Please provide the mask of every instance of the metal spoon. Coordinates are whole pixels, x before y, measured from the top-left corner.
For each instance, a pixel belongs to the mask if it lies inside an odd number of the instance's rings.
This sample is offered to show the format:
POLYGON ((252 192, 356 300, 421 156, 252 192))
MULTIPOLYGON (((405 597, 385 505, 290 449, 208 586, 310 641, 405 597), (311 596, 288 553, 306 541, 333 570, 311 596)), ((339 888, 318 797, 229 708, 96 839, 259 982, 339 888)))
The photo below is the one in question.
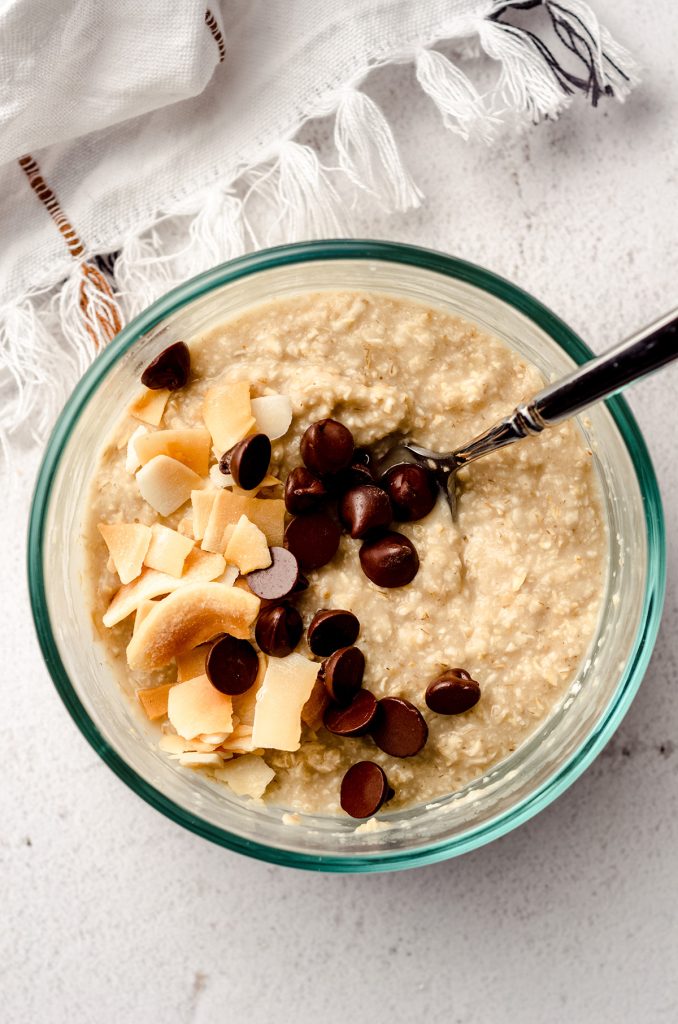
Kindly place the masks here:
POLYGON ((435 472, 445 492, 453 514, 455 510, 455 474, 460 468, 477 459, 574 416, 596 402, 612 395, 639 379, 678 358, 678 310, 674 310, 597 358, 584 364, 565 377, 543 389, 530 402, 519 405, 508 415, 473 440, 450 452, 442 453, 429 450, 410 440, 401 441, 390 448, 377 464, 377 477, 382 480, 389 471, 403 465, 416 464, 435 472))

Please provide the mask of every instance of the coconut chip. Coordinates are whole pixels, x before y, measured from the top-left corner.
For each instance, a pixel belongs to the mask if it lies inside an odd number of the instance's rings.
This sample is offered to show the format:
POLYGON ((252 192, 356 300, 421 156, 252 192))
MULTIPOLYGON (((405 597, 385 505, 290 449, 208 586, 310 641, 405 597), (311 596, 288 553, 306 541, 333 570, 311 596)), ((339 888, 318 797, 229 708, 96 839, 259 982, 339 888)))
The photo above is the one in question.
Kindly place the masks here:
POLYGON ((107 546, 115 568, 122 583, 128 584, 139 576, 152 538, 151 530, 148 526, 136 523, 132 524, 120 523, 111 524, 99 523, 97 527, 107 546))
POLYGON ((138 578, 120 588, 113 597, 109 606, 103 617, 103 624, 107 627, 111 627, 124 619, 135 611, 143 602, 172 592, 183 586, 200 581, 211 581, 222 575, 225 569, 225 561, 222 555, 204 552, 194 548, 185 560, 183 575, 179 578, 144 567, 138 578))
POLYGON ((214 688, 205 674, 194 679, 174 685, 170 691, 168 705, 168 718, 180 736, 193 739, 203 734, 216 733, 230 734, 232 730, 232 699, 214 688))
POLYGON ((188 555, 194 547, 194 541, 175 531, 156 522, 151 528, 151 540, 144 559, 144 565, 179 578, 182 574, 185 562, 188 555))
POLYGON ((168 694, 174 683, 169 683, 151 688, 137 690, 136 695, 148 719, 153 721, 166 716, 168 707, 168 694))
POLYGON ((139 437, 135 443, 135 449, 143 466, 158 455, 164 455, 182 463, 198 475, 204 477, 208 474, 210 447, 210 434, 205 428, 186 428, 182 429, 169 429, 152 432, 139 437))
POLYGON ((262 758, 252 754, 248 754, 231 761, 215 772, 215 777, 220 781, 227 783, 233 792, 240 796, 247 796, 257 799, 262 797, 267 787, 275 776, 275 772, 266 763, 262 758))
POLYGON ((155 427, 160 425, 170 393, 168 389, 160 389, 156 390, 144 389, 138 397, 128 407, 129 414, 135 418, 155 427))
POLYGON ((152 610, 132 638, 127 649, 128 665, 133 669, 152 669, 161 667, 173 659, 221 633, 227 633, 240 639, 249 639, 251 627, 259 611, 260 602, 257 597, 234 587, 212 582, 184 585, 169 595, 152 610))
POLYGON ((236 524, 225 548, 224 555, 227 562, 236 566, 242 574, 269 567, 272 561, 266 537, 263 532, 243 514, 236 524))
POLYGON ((257 425, 252 413, 250 399, 250 386, 247 381, 218 383, 206 392, 202 407, 203 419, 212 437, 215 449, 222 454, 227 451, 246 436, 257 425))

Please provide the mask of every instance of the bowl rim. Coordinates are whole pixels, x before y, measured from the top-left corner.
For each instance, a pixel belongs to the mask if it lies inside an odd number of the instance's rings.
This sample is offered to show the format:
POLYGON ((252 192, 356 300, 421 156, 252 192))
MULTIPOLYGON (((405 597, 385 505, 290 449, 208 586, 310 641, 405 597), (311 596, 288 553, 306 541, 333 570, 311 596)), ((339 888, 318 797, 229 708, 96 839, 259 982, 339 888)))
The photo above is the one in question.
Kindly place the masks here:
POLYGON ((44 531, 52 485, 65 445, 82 412, 113 365, 135 342, 168 316, 210 290, 249 275, 283 265, 328 260, 361 260, 408 264, 467 282, 501 299, 535 322, 579 364, 595 354, 565 322, 525 291, 505 279, 477 265, 436 251, 407 244, 369 240, 334 239, 284 245, 243 256, 219 265, 174 288, 135 317, 95 359, 68 399, 50 436, 38 474, 31 507, 28 531, 27 564, 30 602, 41 652, 57 691, 78 728, 96 752, 124 783, 155 809, 192 832, 229 849, 270 863, 341 874, 394 870, 435 863, 485 845, 530 819, 567 789, 591 763, 623 719, 641 683, 655 643, 662 612, 666 574, 665 530, 661 497, 648 449, 627 403, 617 395, 606 403, 630 455, 643 500, 647 537, 647 571, 643 606, 631 654, 609 703, 589 735, 557 771, 542 781, 532 793, 494 818, 451 839, 436 840, 415 849, 343 854, 311 855, 248 840, 215 826, 175 803, 144 779, 109 745, 83 706, 63 665, 49 621, 42 556, 44 531))

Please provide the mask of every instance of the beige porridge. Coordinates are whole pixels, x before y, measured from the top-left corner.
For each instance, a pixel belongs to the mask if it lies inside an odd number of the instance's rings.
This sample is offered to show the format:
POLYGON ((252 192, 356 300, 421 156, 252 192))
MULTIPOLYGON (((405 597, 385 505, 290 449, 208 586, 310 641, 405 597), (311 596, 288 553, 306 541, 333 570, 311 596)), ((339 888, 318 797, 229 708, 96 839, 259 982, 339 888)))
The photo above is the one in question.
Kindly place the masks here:
MULTIPOLYGON (((264 717, 263 677, 271 661, 287 662, 288 690, 302 707, 323 659, 309 651, 306 630, 293 655, 271 659, 260 654, 257 680, 249 690, 209 709, 199 736, 182 737, 175 725, 186 720, 185 695, 211 701, 204 664, 208 626, 181 623, 200 647, 150 668, 147 648, 168 638, 143 624, 159 621, 159 605, 176 608, 208 581, 237 592, 237 606, 213 613, 239 616, 240 636, 254 643, 254 622, 261 608, 245 582, 251 564, 266 572, 266 544, 281 544, 282 488, 288 473, 301 464, 300 439, 311 425, 330 417, 351 430, 356 446, 371 446, 393 432, 408 435, 434 449, 447 450, 475 435, 543 386, 539 373, 497 339, 444 312, 379 294, 323 291, 259 305, 190 343, 191 373, 187 384, 173 391, 143 392, 132 416, 125 414, 102 455, 93 484, 86 535, 94 617, 108 656, 118 667, 124 690, 133 700, 150 690, 161 703, 152 716, 161 748, 184 769, 206 772, 235 790, 291 810, 339 813, 341 780, 354 763, 367 760, 382 767, 394 792, 386 811, 456 791, 516 749, 563 697, 593 638, 602 597, 607 535, 590 452, 572 422, 476 462, 460 473, 457 512, 454 522, 442 495, 425 518, 389 527, 413 542, 420 568, 407 586, 379 587, 361 571, 360 541, 342 533, 337 553, 326 565, 305 572, 309 586, 290 596, 306 628, 319 609, 350 609, 361 623, 357 644, 366 659, 362 686, 377 698, 400 697, 416 706, 428 726, 428 739, 416 756, 391 757, 368 735, 352 737, 327 731, 318 715, 300 723, 300 746, 297 750, 261 745, 262 736, 277 736, 275 720, 268 729, 253 724, 257 713, 264 717), (205 397, 222 383, 252 397, 282 396, 291 403, 292 420, 283 437, 273 440, 270 465, 255 507, 229 477, 219 480, 219 448, 212 428, 207 467, 203 450, 151 458, 140 468, 128 442, 133 432, 152 456, 155 431, 205 430, 205 397), (428 708, 424 696, 430 683, 452 667, 462 667, 480 686, 480 700, 461 714, 438 714, 428 708), (166 472, 179 461, 192 475, 172 483, 187 498, 169 514, 159 514, 151 462, 166 472), (204 550, 205 521, 221 493, 239 494, 241 503, 211 550, 204 550), (145 530, 120 534, 118 561, 133 565, 122 580, 105 526, 153 527, 150 547, 145 530), (139 580, 164 574, 174 559, 173 592, 139 588, 139 580), (125 613, 124 598, 130 592, 129 613, 108 627, 102 623, 113 600, 125 613), (246 778, 256 758, 254 787, 246 778)), ((245 394, 241 437, 258 431, 245 394)), ((265 714, 279 714, 274 701, 265 714)))

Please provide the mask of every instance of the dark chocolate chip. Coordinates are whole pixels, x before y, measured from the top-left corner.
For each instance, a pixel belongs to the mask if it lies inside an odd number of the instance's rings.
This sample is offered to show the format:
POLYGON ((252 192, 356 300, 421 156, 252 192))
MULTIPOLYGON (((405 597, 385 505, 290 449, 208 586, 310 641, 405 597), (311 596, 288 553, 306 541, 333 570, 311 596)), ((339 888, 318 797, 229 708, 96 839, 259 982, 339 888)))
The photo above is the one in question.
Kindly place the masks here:
POLYGON ((295 585, 290 593, 292 595, 300 593, 306 591, 310 585, 309 581, 306 576, 299 572, 297 581, 295 585))
POLYGON ((326 488, 320 478, 305 467, 299 466, 292 470, 287 478, 284 493, 284 498, 287 511, 294 515, 308 511, 318 507, 327 494, 326 488))
POLYGON ((298 581, 299 573, 299 568, 297 560, 292 552, 280 547, 271 547, 270 552, 273 563, 267 568, 254 571, 246 575, 246 581, 252 592, 264 600, 278 600, 287 596, 295 587, 298 581))
POLYGON ((418 554, 412 542, 402 534, 395 532, 390 532, 373 540, 366 541, 362 544, 359 557, 362 569, 366 576, 379 587, 392 588, 406 585, 416 576, 419 566, 418 554))
POLYGON ((225 635, 212 646, 206 658, 205 671, 212 685, 223 694, 235 696, 245 692, 255 683, 259 669, 259 661, 256 651, 249 641, 225 635))
POLYGON ((246 438, 239 442, 222 457, 225 463, 228 456, 228 471, 232 476, 235 484, 245 490, 251 490, 257 487, 266 476, 271 458, 271 442, 266 434, 259 433, 246 438))
POLYGON ((314 616, 309 626, 307 635, 309 648, 317 656, 326 657, 341 648, 353 645, 359 634, 360 624, 356 616, 350 611, 341 609, 321 609, 314 616))
POLYGON ((340 705, 346 705, 350 703, 362 686, 365 664, 365 659, 361 650, 354 646, 348 646, 335 651, 321 666, 321 677, 333 701, 340 705))
POLYGON ((353 818, 368 818, 375 814, 380 808, 385 803, 395 795, 382 768, 374 762, 368 761, 361 761, 351 766, 345 774, 341 784, 340 795, 340 801, 342 809, 353 818))
POLYGON ((334 495, 340 495, 354 487, 362 485, 375 483, 373 469, 371 453, 365 448, 355 449, 350 465, 338 473, 325 477, 323 481, 329 494, 334 495))
POLYGON ((429 684, 426 691, 425 698, 427 706, 437 714, 446 715, 455 715, 465 712, 471 708, 479 701, 481 693, 479 684, 470 675, 466 670, 456 668, 447 670, 429 684))
POLYGON ((141 381, 144 386, 153 390, 164 389, 175 390, 184 386, 188 379, 190 372, 190 352, 185 342, 176 342, 167 348, 148 364, 141 377, 141 381))
POLYGON ((353 434, 344 425, 335 420, 328 418, 312 424, 303 435, 300 446, 302 459, 307 467, 314 472, 321 475, 336 473, 350 465, 354 450, 353 434))
POLYGON ((417 708, 406 699, 387 697, 379 700, 375 719, 370 730, 373 740, 379 748, 389 755, 402 758, 416 755, 425 745, 428 735, 428 728, 425 720, 417 708))
POLYGON ((368 732, 377 712, 377 700, 369 690, 360 689, 348 707, 340 707, 332 706, 325 712, 324 719, 325 728, 337 735, 354 737, 362 735, 368 732))
POLYGON ((382 489, 373 484, 368 484, 355 487, 347 491, 343 496, 339 505, 339 511, 340 517, 352 538, 361 538, 374 529, 387 526, 391 523, 393 516, 389 497, 382 489))
POLYGON ((362 447, 355 447, 352 458, 352 465, 357 466, 359 465, 370 469, 373 463, 372 454, 368 448, 362 447))
POLYGON ((322 512, 316 512, 294 518, 288 525, 285 532, 285 541, 288 548, 296 557, 302 569, 309 570, 318 568, 328 563, 336 553, 340 542, 341 532, 337 523, 328 515, 322 512))
POLYGON ((270 655, 277 657, 284 657, 291 653, 297 646, 303 633, 303 622, 300 614, 296 608, 286 601, 285 603, 269 606, 262 610, 257 620, 255 631, 255 638, 261 650, 270 655))
POLYGON ((297 646, 303 633, 303 622, 300 614, 296 608, 288 603, 266 607, 258 617, 255 629, 255 638, 258 645, 264 653, 277 657, 284 657, 291 653, 297 646))
POLYGON ((436 502, 438 493, 438 486, 432 473, 417 465, 409 465, 395 468, 388 473, 385 480, 385 488, 391 500, 395 519, 402 522, 418 520, 429 514, 436 502))

